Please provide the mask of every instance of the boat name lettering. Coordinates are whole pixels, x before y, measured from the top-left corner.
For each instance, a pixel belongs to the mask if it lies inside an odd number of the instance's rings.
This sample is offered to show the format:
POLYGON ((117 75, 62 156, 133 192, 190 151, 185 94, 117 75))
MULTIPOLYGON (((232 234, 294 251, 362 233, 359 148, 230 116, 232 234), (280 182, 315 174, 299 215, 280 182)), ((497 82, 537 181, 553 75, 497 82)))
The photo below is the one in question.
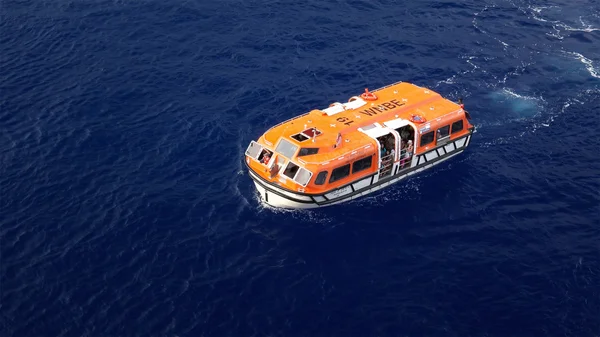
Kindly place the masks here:
MULTIPOLYGON (((398 99, 394 99, 387 102, 385 102, 379 105, 374 106, 368 109, 360 111, 360 113, 369 116, 377 115, 378 113, 396 108, 405 105, 405 103, 402 103, 396 100, 398 99)), ((335 120, 348 126, 352 124, 355 121, 347 117, 339 117, 335 120)))
POLYGON ((400 107, 406 104, 407 103, 402 103, 397 101, 397 99, 394 99, 387 102, 385 102, 379 105, 374 106, 368 109, 360 111, 360 113, 369 116, 377 115, 378 113, 396 108, 396 107, 400 107))
POLYGON ((339 117, 335 119, 337 120, 335 121, 341 122, 339 123, 344 123, 345 125, 349 125, 353 123, 354 121, 346 117, 339 117))

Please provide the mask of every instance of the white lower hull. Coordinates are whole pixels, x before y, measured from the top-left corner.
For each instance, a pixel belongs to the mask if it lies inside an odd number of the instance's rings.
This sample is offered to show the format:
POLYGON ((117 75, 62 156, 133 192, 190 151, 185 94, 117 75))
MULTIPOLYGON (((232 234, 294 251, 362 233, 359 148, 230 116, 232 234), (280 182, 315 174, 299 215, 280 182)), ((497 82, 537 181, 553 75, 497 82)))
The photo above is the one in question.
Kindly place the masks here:
POLYGON ((251 171, 250 174, 262 201, 272 207, 288 209, 308 209, 329 206, 360 198, 377 191, 413 175, 428 169, 449 159, 463 152, 465 148, 469 145, 471 134, 465 138, 452 142, 442 147, 423 155, 414 156, 411 165, 411 169, 406 169, 404 174, 396 169, 397 174, 390 177, 379 179, 379 174, 358 181, 337 190, 320 195, 310 195, 294 193, 280 188, 273 185, 268 185, 251 171))

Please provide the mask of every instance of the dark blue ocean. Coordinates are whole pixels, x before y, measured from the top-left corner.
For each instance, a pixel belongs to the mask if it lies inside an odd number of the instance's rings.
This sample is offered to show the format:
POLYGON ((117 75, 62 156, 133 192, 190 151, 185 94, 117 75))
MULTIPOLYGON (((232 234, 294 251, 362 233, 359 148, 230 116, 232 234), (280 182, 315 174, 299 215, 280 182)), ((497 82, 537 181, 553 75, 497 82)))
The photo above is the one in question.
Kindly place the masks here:
POLYGON ((0 336, 453 336, 458 337, 553 336, 600 337, 600 33, 600 3, 596 0, 480 0, 446 1, 335 0, 331 1, 179 0, 3 0, 0 7, 0 336), (432 89, 453 100, 463 97, 477 130, 466 152, 426 172, 361 200, 311 211, 280 211, 261 205, 242 160, 247 145, 272 125, 294 116, 397 81, 406 81, 432 89))

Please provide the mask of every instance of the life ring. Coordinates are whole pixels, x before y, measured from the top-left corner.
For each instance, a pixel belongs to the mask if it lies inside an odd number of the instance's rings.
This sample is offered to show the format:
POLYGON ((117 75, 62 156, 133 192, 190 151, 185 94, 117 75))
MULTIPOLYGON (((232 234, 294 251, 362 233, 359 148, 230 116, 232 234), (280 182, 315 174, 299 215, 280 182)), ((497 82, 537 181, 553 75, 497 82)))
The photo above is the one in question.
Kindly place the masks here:
POLYGON ((419 115, 412 114, 410 120, 412 121, 410 122, 418 123, 422 123, 426 122, 426 120, 423 116, 419 115))
POLYGON ((368 91, 368 88, 365 88, 365 92, 360 95, 360 97, 368 101, 373 101, 378 99, 376 95, 375 94, 368 91))

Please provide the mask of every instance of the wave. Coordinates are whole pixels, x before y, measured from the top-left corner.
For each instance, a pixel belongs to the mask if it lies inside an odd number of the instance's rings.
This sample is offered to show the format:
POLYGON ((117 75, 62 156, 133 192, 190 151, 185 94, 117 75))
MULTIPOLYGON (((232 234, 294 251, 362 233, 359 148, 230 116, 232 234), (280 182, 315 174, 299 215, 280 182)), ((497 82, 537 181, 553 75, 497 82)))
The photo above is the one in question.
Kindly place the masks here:
POLYGON ((587 70, 592 77, 600 79, 600 71, 596 70, 594 66, 592 61, 581 54, 576 52, 567 52, 565 51, 566 54, 572 55, 584 64, 587 70))
POLYGON ((504 88, 501 90, 510 96, 521 99, 525 100, 536 101, 543 101, 545 100, 541 97, 538 97, 523 95, 518 94, 509 88, 504 88))
POLYGON ((474 13, 474 16, 472 22, 473 27, 481 32, 485 35, 489 36, 490 37, 501 44, 506 52, 507 49, 510 45, 502 40, 492 35, 487 31, 483 29, 477 24, 477 20, 479 16, 490 9, 496 8, 496 4, 492 4, 490 5, 486 5, 481 11, 474 13))
MULTIPOLYGON (((561 7, 557 6, 528 6, 524 12, 525 12, 531 15, 531 18, 539 22, 552 24, 553 32, 545 33, 549 36, 556 38, 560 40, 564 39, 564 36, 562 35, 563 31, 580 32, 590 33, 596 31, 600 31, 600 27, 595 27, 591 24, 585 22, 583 16, 581 15, 578 17, 580 25, 579 27, 572 26, 560 20, 556 20, 548 18, 542 16, 542 11, 557 8, 557 15, 564 15, 561 7)), ((594 13, 593 16, 597 17, 594 13)))

